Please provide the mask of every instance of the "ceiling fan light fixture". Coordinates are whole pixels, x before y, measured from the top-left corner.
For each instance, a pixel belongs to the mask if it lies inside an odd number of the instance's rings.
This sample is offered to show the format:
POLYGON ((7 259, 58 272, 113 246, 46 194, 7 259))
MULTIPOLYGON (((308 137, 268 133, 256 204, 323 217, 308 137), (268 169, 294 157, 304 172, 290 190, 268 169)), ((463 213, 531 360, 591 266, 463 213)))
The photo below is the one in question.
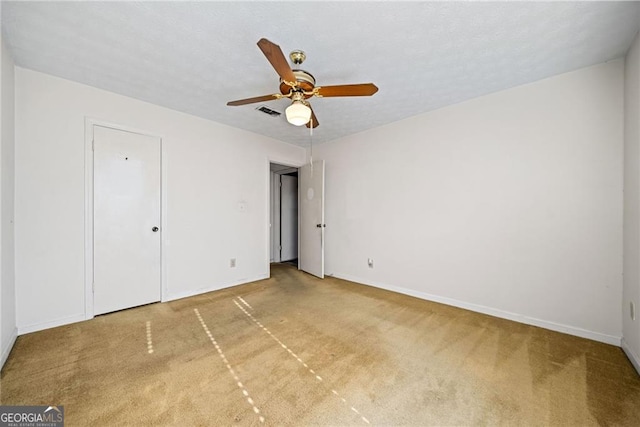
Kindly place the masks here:
POLYGON ((311 109, 301 101, 293 101, 291 105, 287 107, 285 111, 286 117, 288 122, 296 126, 300 126, 304 125, 310 121, 311 115, 311 109))

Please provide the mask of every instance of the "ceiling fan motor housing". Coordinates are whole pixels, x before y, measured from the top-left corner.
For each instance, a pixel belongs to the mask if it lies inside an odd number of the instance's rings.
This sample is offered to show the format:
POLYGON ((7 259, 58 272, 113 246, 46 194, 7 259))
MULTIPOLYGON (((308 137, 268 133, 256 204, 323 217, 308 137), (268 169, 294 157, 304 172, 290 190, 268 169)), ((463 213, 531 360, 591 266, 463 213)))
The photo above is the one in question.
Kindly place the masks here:
MULTIPOLYGON (((307 99, 313 96, 310 92, 313 91, 316 82, 315 78, 311 74, 306 71, 297 69, 298 70, 292 70, 297 82, 297 87, 304 92, 308 92, 309 94, 305 94, 303 98, 307 99)), ((292 88, 280 79, 280 92, 284 95, 288 95, 292 88)))

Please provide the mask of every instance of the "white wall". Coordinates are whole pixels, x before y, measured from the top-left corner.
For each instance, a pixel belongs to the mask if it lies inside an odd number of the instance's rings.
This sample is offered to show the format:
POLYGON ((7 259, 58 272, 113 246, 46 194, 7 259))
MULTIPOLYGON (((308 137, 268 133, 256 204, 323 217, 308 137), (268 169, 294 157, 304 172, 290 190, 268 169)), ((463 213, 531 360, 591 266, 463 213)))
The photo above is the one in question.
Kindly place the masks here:
POLYGON ((306 157, 303 149, 268 138, 48 75, 16 67, 16 276, 18 327, 21 333, 85 319, 84 242, 85 186, 85 116, 141 130, 162 137, 166 215, 163 242, 166 256, 165 275, 167 283, 166 300, 267 277, 269 273, 269 160, 300 165, 306 157), (231 269, 229 265, 230 258, 237 258, 237 268, 231 269), (238 208, 241 203, 247 208, 242 211, 238 208))
POLYGON ((14 62, 0 37, 1 53, 0 82, 0 130, 0 250, 0 367, 4 364, 16 338, 16 307, 14 265, 14 135, 14 62))
POLYGON ((343 278, 619 345, 622 332, 620 313, 622 289, 623 60, 617 60, 482 97, 318 146, 314 157, 326 160, 326 272, 343 278), (367 268, 367 258, 374 259, 374 269, 367 268))
POLYGON ((624 177, 624 278, 622 308, 623 332, 623 347, 640 373, 640 35, 636 35, 635 40, 626 56, 625 67, 625 91, 624 166, 625 170, 624 177), (635 303, 636 311, 636 319, 632 320, 630 314, 630 302, 635 303))

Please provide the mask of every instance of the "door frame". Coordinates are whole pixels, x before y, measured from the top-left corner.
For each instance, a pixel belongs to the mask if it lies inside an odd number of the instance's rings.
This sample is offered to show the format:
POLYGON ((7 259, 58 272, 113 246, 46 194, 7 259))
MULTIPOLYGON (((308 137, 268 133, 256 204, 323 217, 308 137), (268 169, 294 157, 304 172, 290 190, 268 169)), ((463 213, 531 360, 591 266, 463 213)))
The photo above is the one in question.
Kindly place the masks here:
POLYGON ((299 229, 298 221, 299 217, 298 210, 299 197, 297 170, 287 174, 279 173, 280 181, 280 204, 279 208, 280 226, 280 262, 298 262, 299 251, 298 247, 299 241, 298 233, 299 229))
POLYGON ((84 215, 84 252, 85 256, 84 263, 84 297, 85 303, 84 318, 88 320, 94 318, 94 295, 93 291, 94 265, 94 238, 93 234, 94 220, 94 167, 93 144, 94 127, 97 126, 158 138, 160 142, 160 199, 160 225, 161 229, 160 250, 161 301, 164 302, 168 293, 166 267, 166 243, 168 239, 168 233, 166 217, 167 207, 166 186, 167 166, 164 153, 163 136, 143 130, 90 117, 85 117, 85 125, 84 146, 85 150, 84 215))
MULTIPOLYGON (((271 258, 270 254, 271 254, 272 237, 271 210, 271 199, 273 188, 271 181, 271 171, 270 167, 271 163, 275 163, 281 165, 293 168, 298 169, 305 164, 304 162, 300 163, 289 160, 284 160, 267 156, 266 161, 266 220, 266 254, 265 252, 266 264, 267 278, 271 278, 270 270, 271 258)), ((298 237, 300 234, 299 222, 298 221, 298 237)), ((299 254, 299 249, 300 245, 298 245, 298 256, 299 254)), ((298 197, 298 204, 299 202, 299 195, 298 197)), ((298 220, 299 218, 299 211, 298 213, 298 220)))
MULTIPOLYGON (((282 201, 281 180, 282 176, 292 172, 297 172, 298 168, 291 167, 288 169, 284 169, 280 171, 271 172, 274 178, 273 186, 271 189, 274 203, 273 208, 273 220, 271 223, 273 233, 271 234, 272 238, 272 245, 277 244, 278 248, 281 248, 282 218, 281 220, 282 212, 281 207, 282 201)), ((281 253, 281 249, 279 249, 276 254, 274 251, 273 263, 278 263, 282 262, 281 253)))

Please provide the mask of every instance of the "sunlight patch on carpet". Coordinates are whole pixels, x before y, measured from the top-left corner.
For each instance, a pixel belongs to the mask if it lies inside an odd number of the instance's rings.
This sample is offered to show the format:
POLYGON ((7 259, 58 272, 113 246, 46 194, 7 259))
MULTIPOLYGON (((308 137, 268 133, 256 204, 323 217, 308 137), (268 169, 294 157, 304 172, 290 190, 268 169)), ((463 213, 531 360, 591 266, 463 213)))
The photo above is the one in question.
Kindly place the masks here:
MULTIPOLYGON (((236 306, 260 328, 272 338, 284 349, 310 372, 320 383, 324 380, 297 355, 279 339, 274 335, 271 332, 240 304, 234 299, 233 301, 236 306)), ((350 409, 360 416, 362 421, 370 425, 370 423, 358 410, 351 406, 350 409)), ((334 390, 331 390, 332 393, 341 399, 344 404, 349 405, 345 398, 340 396, 338 392, 334 390)))
POLYGON ((242 298, 243 297, 238 296, 238 299, 246 306, 250 309, 253 310, 253 307, 242 298))
POLYGON ((146 330, 147 346, 147 350, 150 355, 154 352, 152 339, 151 328, 151 321, 146 321, 146 330))
POLYGON ((255 414, 259 415, 259 420, 262 424, 266 419, 260 414, 259 408, 254 404, 254 400, 250 397, 249 393, 240 380, 235 371, 234 371, 219 345, 211 333, 203 319, 198 309, 193 309, 201 325, 212 343, 216 349, 218 353, 229 372, 232 376, 236 382, 236 384, 241 390, 247 401, 252 407, 255 414))

